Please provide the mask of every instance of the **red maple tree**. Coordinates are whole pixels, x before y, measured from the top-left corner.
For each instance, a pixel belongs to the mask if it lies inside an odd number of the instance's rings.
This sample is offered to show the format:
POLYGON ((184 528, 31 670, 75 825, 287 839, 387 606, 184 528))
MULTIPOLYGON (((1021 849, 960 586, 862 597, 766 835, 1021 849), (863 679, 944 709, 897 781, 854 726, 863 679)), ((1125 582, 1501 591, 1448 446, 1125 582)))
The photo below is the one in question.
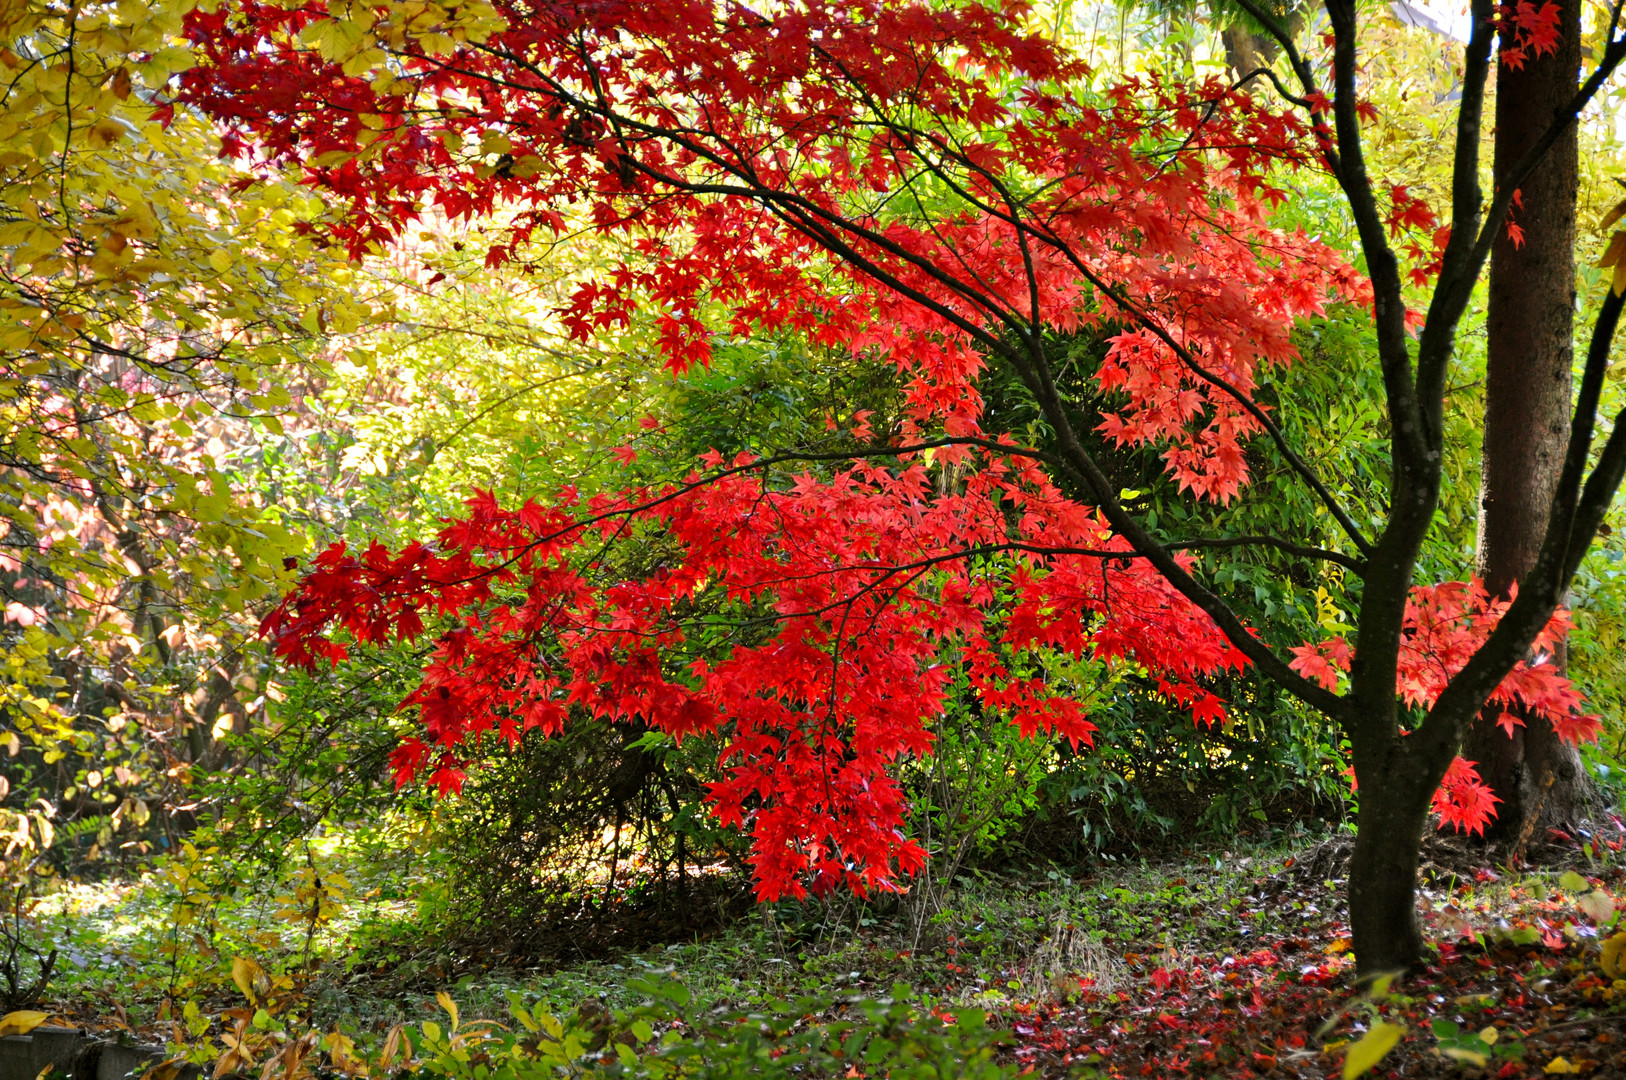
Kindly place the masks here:
MULTIPOLYGON (((1355 4, 1333 0, 1325 56, 1306 56, 1280 31, 1288 76, 1261 69, 1236 85, 1141 76, 1102 86, 1082 62, 1026 28, 1022 5, 793 0, 763 12, 743 3, 522 0, 332 4, 230 0, 189 16, 189 31, 209 62, 185 75, 185 97, 241 133, 239 147, 291 165, 351 208, 341 240, 360 254, 429 212, 502 224, 490 261, 524 260, 530 239, 580 222, 630 238, 633 255, 577 292, 566 319, 581 337, 651 311, 673 371, 708 362, 714 334, 792 332, 896 366, 907 392, 902 423, 879 435, 860 417, 828 480, 806 471, 820 454, 704 461, 683 483, 506 508, 484 492, 427 547, 324 551, 266 626, 285 657, 307 665, 343 658, 346 644, 417 637, 429 616, 445 629, 412 697, 424 730, 396 753, 397 772, 456 788, 470 740, 558 730, 573 711, 723 737, 725 778, 709 793, 719 816, 751 830, 759 894, 769 898, 815 888, 889 889, 921 863, 892 766, 930 751, 929 719, 943 710, 953 655, 988 716, 1084 743, 1093 729, 1077 705, 1009 662, 1014 655, 1090 654, 1138 663, 1200 722, 1224 716, 1203 676, 1249 664, 1344 727, 1363 792, 1351 892, 1353 935, 1363 971, 1410 965, 1422 953, 1413 904, 1418 841, 1431 807, 1458 827, 1481 828, 1492 809, 1456 746, 1482 702, 1517 698, 1582 739, 1593 731, 1567 684, 1539 662, 1558 600, 1626 467, 1626 424, 1616 428, 1582 488, 1597 386, 1586 383, 1548 553, 1511 603, 1493 604, 1471 583, 1414 587, 1413 570, 1438 497, 1443 378, 1459 320, 1509 196, 1480 213, 1476 132, 1497 18, 1529 27, 1529 48, 1543 48, 1541 13, 1475 4, 1450 228, 1402 188, 1377 195, 1361 161, 1355 4), (1365 533, 1254 396, 1270 370, 1299 360, 1290 333, 1334 303, 1372 307, 1393 432, 1388 521, 1365 533), (1090 422, 1113 444, 1156 448, 1182 490, 1224 506, 1248 483, 1248 442, 1259 442, 1311 489, 1334 528, 1319 544, 1271 536, 1164 540, 1125 506, 1057 385, 1059 337, 1083 332, 1109 343, 1095 383, 1118 404, 1090 422), (1281 657, 1201 579, 1195 549, 1244 543, 1345 566, 1363 581, 1355 640, 1315 643, 1281 657), (1326 169, 1348 197, 1371 278, 1318 238, 1272 224, 1290 170, 1326 169), (1055 436, 1040 448, 987 426, 978 377, 991 364, 1012 373, 1055 436), (1435 292, 1426 314, 1407 311, 1394 246, 1409 240, 1435 292), (597 571, 609 548, 658 542, 658 568, 613 579, 597 571), (696 633, 704 611, 763 629, 732 642, 696 633), (1267 108, 1243 84, 1272 80, 1285 107, 1267 108), (1409 237, 1433 228, 1431 251, 1409 237)), ((1618 39, 1568 117, 1626 55, 1618 39)))

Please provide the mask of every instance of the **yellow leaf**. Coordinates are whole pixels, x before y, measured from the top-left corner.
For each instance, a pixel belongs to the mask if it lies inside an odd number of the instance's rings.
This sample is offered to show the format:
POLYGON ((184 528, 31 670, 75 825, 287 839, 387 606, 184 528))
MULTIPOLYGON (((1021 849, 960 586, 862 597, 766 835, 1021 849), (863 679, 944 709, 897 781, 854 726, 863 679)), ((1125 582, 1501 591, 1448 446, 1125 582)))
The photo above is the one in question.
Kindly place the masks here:
POLYGON ((1582 1071, 1579 1067, 1569 1062, 1564 1057, 1560 1056, 1555 1058, 1545 1066, 1543 1072, 1548 1075, 1571 1074, 1577 1074, 1582 1071))
POLYGON ((410 1055, 411 1047, 404 1030, 404 1024, 396 1023, 391 1029, 388 1034, 378 1060, 379 1068, 381 1072, 389 1069, 397 1054, 404 1051, 406 1055, 410 1055))
POLYGON ((326 1042, 332 1064, 335 1069, 348 1075, 366 1076, 367 1072, 366 1064, 356 1056, 353 1040, 336 1031, 327 1037, 326 1042))
POLYGON ((1439 1053, 1449 1058, 1479 1067, 1484 1067, 1487 1062, 1486 1054, 1460 1047, 1439 1048, 1439 1053))
POLYGON ((259 990, 268 983, 267 977, 261 966, 251 959, 243 957, 235 957, 232 961, 232 979, 251 1005, 258 1005, 259 990))
POLYGON ((1407 1030, 1404 1026, 1375 1020, 1370 1030, 1349 1049, 1342 1072, 1342 1080, 1353 1080, 1376 1066, 1394 1047, 1407 1030))
POLYGON ((452 1031, 456 1031, 459 1026, 459 1017, 457 1005, 446 992, 437 992, 436 999, 439 1004, 450 1015, 452 1031))
POLYGON ((0 1018, 0 1036, 11 1036, 27 1034, 46 1020, 49 1014, 34 1010, 22 1010, 9 1013, 0 1018))

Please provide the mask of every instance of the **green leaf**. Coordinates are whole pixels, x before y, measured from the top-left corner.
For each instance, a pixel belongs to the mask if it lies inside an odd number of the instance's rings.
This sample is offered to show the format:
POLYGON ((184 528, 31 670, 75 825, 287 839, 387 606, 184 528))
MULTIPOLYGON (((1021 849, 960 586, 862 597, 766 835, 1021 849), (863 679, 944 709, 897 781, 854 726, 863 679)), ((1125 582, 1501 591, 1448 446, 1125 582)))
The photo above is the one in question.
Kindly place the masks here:
POLYGON ((1576 893, 1583 893, 1591 890, 1591 885, 1584 877, 1573 871, 1567 871, 1559 877, 1558 885, 1567 892, 1576 893))
POLYGON ((1403 1025, 1392 1024, 1382 1021, 1374 1021, 1371 1030, 1349 1049, 1342 1072, 1342 1080, 1351 1080, 1362 1075, 1377 1065, 1396 1045, 1407 1030, 1403 1025))
POLYGON ((510 992, 508 996, 510 1005, 511 1015, 518 1022, 528 1031, 535 1032, 539 1030, 538 1025, 529 1012, 523 1005, 518 993, 510 992))

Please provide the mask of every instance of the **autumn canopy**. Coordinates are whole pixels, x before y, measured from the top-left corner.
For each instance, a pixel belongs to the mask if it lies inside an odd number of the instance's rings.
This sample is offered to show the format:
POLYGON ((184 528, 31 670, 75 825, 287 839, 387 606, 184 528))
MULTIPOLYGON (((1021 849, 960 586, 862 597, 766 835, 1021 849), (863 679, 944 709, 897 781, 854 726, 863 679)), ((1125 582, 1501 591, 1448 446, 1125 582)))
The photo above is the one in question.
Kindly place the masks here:
MULTIPOLYGON (((560 318, 581 339, 641 316, 654 318, 665 363, 677 375, 709 362, 719 340, 788 333, 895 368, 906 390, 900 422, 878 431, 864 414, 830 417, 827 450, 697 461, 688 477, 583 499, 567 489, 516 506, 478 492, 430 545, 325 550, 265 625, 283 656, 306 667, 339 661, 351 646, 436 635, 411 705, 422 726, 394 755, 396 774, 457 790, 472 745, 593 716, 668 734, 722 733, 725 777, 709 790, 716 815, 751 832, 759 896, 898 888, 922 862, 894 765, 931 752, 930 722, 965 687, 986 721, 1087 745, 1095 727, 1051 672, 1083 656, 1132 662, 1202 725, 1227 715, 1207 677, 1250 665, 1357 733, 1355 771, 1366 794, 1388 774, 1362 746, 1402 748, 1510 608, 1471 582, 1414 584, 1415 528, 1355 521, 1283 435, 1259 389, 1302 357, 1294 331, 1336 309, 1372 311, 1396 414, 1395 508, 1428 484, 1427 445, 1411 446, 1411 348, 1425 396, 1456 292, 1422 312, 1402 304, 1399 285, 1476 273, 1477 217, 1448 227, 1404 186, 1373 186, 1358 169, 1361 116, 1339 19, 1313 56, 1293 57, 1297 88, 1262 70, 1236 82, 1139 76, 1112 83, 1033 29, 1023 4, 622 2, 276 3, 236 0, 194 10, 187 29, 205 63, 184 76, 185 102, 229 126, 228 152, 289 166, 347 211, 336 239, 356 255, 379 250, 421 221, 467 218, 488 228, 490 265, 527 265, 541 244, 583 230, 621 239, 617 265, 581 283, 560 318), (1351 571, 1399 575, 1356 641, 1334 636, 1279 655, 1203 582, 1203 549, 1240 543, 1351 571), (1137 516, 1098 462, 1100 448, 1150 448, 1190 498, 1223 508, 1242 500, 1261 461, 1293 473, 1321 507, 1299 535, 1214 538, 1169 534, 1137 516), (1318 234, 1276 223, 1288 175, 1327 169, 1349 195, 1376 273, 1372 281, 1318 234), (1089 417, 1059 389, 1073 340, 1100 343, 1090 385, 1107 407, 1089 417), (994 370, 1015 378, 1039 418, 1019 427, 988 411, 981 382, 994 370)), ((1597 725, 1547 657, 1568 624, 1548 607, 1480 696, 1548 718, 1570 741, 1592 738, 1597 725)), ((1481 830, 1495 806, 1454 745, 1420 753, 1423 798, 1448 826, 1481 830)), ((1502 14, 1506 60, 1552 48, 1551 5, 1502 14)), ((619 452, 631 468, 654 417, 619 452)), ((1487 56, 1495 23, 1487 13, 1476 46, 1487 56)))

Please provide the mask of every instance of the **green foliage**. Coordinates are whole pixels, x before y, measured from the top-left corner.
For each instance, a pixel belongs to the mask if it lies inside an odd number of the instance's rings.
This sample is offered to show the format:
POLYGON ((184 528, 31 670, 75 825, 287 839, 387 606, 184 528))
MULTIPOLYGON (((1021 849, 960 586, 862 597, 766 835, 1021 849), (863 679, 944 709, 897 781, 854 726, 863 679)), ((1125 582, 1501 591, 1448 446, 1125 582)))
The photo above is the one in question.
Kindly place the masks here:
MULTIPOLYGON (((586 1001, 569 1024, 543 1011, 530 1012, 516 999, 511 1010, 530 1040, 498 1039, 488 1067, 494 1080, 523 1080, 543 1076, 713 1077, 764 1076, 841 1077, 856 1069, 866 1074, 918 1080, 953 1077, 996 1078, 1013 1071, 992 1059, 1000 1034, 989 1029, 982 1008, 939 1010, 915 999, 908 985, 896 984, 888 997, 836 999, 826 995, 760 1002, 747 1010, 694 1010, 689 990, 677 979, 653 972, 629 981, 628 990, 645 997, 641 1006, 611 1012, 586 1001)), ((486 1080, 472 1054, 452 1045, 452 1039, 425 1038, 423 1071, 452 1080, 486 1080)))
POLYGON ((1186 844, 1250 834, 1267 839, 1275 829, 1320 816, 1341 819, 1349 789, 1339 748, 1320 717, 1300 707, 1263 679, 1247 675, 1231 677, 1215 689, 1229 700, 1230 722, 1213 729, 1202 728, 1136 678, 1127 679, 1118 693, 1092 716, 1100 728, 1095 749, 1065 758, 1046 780, 1042 814, 1052 822, 1069 821, 1073 845, 1057 853, 1118 852, 1175 843, 1186 844))

